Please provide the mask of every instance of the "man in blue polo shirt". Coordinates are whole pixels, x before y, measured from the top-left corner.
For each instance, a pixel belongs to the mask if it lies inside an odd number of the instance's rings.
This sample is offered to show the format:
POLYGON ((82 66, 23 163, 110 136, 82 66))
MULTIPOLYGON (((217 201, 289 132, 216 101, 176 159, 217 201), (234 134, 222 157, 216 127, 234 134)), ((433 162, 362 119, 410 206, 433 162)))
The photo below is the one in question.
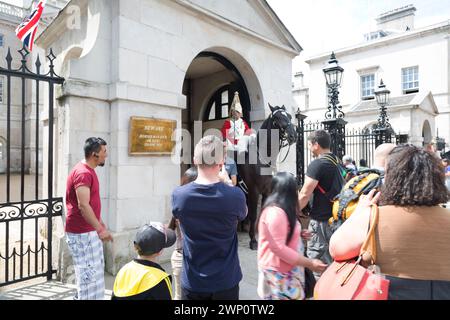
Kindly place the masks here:
POLYGON ((182 300, 239 300, 239 286, 242 276, 238 255, 238 240, 236 228, 238 222, 244 220, 247 214, 245 195, 239 188, 232 187, 220 181, 219 173, 224 163, 225 150, 223 142, 215 136, 205 136, 196 146, 194 152, 194 162, 198 168, 198 178, 193 182, 176 188, 172 195, 172 211, 175 218, 179 219, 182 232, 184 237, 183 246, 183 268, 181 276, 182 300))

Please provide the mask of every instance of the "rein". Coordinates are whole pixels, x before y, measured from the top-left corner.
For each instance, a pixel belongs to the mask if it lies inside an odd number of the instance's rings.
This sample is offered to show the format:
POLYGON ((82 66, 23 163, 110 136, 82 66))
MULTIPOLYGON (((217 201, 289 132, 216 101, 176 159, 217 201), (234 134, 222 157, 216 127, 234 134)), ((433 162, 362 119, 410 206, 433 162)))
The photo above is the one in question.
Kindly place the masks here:
MULTIPOLYGON (((287 146, 288 146, 288 150, 285 156, 281 162, 280 160, 280 163, 284 163, 290 151, 290 144, 286 141, 288 140, 286 130, 284 130, 280 128, 277 129, 280 131, 282 131, 282 133, 279 137, 279 148, 277 157, 279 156, 281 149, 287 146)), ((272 167, 272 165, 269 160, 269 163, 264 163, 261 159, 260 155, 259 154, 259 146, 257 149, 258 154, 258 158, 261 163, 266 166, 272 167)), ((281 109, 278 109, 270 115, 269 119, 272 119, 272 125, 270 129, 271 130, 272 130, 273 124, 275 121, 273 121, 273 117, 276 113, 281 111, 281 109)))
MULTIPOLYGON (((279 137, 279 150, 278 154, 280 154, 281 149, 287 146, 288 146, 288 150, 285 156, 281 162, 282 163, 284 163, 290 151, 290 145, 287 140, 288 140, 286 130, 283 130, 282 133, 279 137)), ((276 113, 281 111, 281 109, 279 109, 277 110, 271 114, 272 119, 274 114, 275 115, 276 113)), ((281 131, 282 129, 277 129, 281 131)))

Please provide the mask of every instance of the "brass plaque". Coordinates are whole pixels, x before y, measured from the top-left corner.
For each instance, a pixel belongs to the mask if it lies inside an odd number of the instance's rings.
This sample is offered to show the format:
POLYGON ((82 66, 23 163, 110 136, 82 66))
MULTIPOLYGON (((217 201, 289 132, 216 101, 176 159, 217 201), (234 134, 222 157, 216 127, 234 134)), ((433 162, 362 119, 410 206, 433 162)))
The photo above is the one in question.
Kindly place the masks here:
POLYGON ((172 140, 172 135, 176 127, 176 121, 160 119, 137 117, 131 117, 130 120, 129 147, 129 155, 171 155, 176 142, 172 140))

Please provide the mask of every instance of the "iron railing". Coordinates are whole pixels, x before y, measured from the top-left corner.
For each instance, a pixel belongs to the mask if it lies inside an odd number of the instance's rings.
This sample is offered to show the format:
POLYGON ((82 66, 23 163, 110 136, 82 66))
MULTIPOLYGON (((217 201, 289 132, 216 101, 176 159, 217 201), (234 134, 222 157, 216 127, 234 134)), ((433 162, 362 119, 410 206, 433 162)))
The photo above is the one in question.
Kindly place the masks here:
MULTIPOLYGON (((359 160, 363 159, 366 160, 367 166, 370 167, 374 164, 374 152, 377 145, 377 131, 367 129, 354 128, 345 130, 344 141, 345 150, 340 146, 337 153, 341 158, 344 153, 352 156, 356 163, 356 166, 359 167, 359 160)), ((297 155, 297 181, 300 188, 303 185, 305 172, 309 164, 314 160, 311 153, 308 148, 308 142, 307 137, 313 132, 317 130, 329 130, 323 122, 316 121, 314 122, 304 122, 305 117, 299 113, 297 115, 298 122, 297 127, 298 138, 297 155)), ((390 139, 394 144, 407 143, 408 138, 407 134, 396 135, 392 132, 390 139)))
POLYGON ((9 48, 6 58, 6 68, 0 67, 0 75, 6 76, 6 180, 6 194, 1 196, 0 205, 0 230, 6 230, 0 234, 5 240, 5 244, 0 247, 0 270, 0 286, 3 286, 41 276, 45 276, 50 280, 55 271, 52 266, 52 240, 53 218, 62 215, 62 198, 54 196, 53 192, 54 124, 54 86, 64 82, 64 78, 58 76, 54 70, 54 61, 56 57, 51 49, 47 57, 49 61, 48 71, 43 73, 39 56, 35 62, 35 73, 27 67, 27 57, 30 53, 25 46, 18 51, 21 57, 20 67, 16 69, 12 67, 13 59, 9 48), (26 135, 26 104, 27 90, 31 87, 30 83, 35 86, 35 133, 29 133, 28 137, 34 136, 35 140, 36 152, 35 156, 34 189, 33 195, 25 194, 25 178, 28 170, 25 165, 25 150, 30 142, 26 135), (44 199, 40 199, 39 170, 39 130, 41 126, 40 111, 40 83, 48 83, 48 140, 44 142, 47 146, 47 170, 46 174, 47 194, 44 199), (20 141, 20 199, 12 199, 12 190, 13 186, 11 182, 11 142, 12 138, 20 141), (12 79, 18 79, 17 83, 20 83, 20 134, 11 134, 12 121, 12 79), (30 220, 34 220, 34 244, 26 246, 25 238, 25 225, 30 220), (46 241, 40 241, 38 226, 41 219, 45 219, 47 232, 46 241), (11 228, 19 223, 18 235, 12 233, 11 228), (31 262, 34 258, 34 272, 32 272, 31 262), (39 262, 41 263, 41 271, 38 267, 39 262), (14 239, 15 235, 19 239, 14 239), (16 135, 20 135, 20 139, 16 135))

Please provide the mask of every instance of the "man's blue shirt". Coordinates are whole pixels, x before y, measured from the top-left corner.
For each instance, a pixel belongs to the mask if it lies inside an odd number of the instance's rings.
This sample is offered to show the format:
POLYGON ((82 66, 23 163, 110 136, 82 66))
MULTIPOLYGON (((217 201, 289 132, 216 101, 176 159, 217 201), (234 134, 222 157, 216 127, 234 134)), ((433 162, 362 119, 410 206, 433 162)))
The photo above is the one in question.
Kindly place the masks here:
POLYGON ((237 222, 245 219, 247 211, 245 195, 239 188, 231 187, 221 182, 207 185, 198 184, 194 182, 178 187, 172 193, 172 211, 175 218, 179 219, 183 238, 183 265, 181 277, 182 287, 194 292, 217 292, 232 288, 238 284, 242 278, 242 274, 238 256, 237 222))

